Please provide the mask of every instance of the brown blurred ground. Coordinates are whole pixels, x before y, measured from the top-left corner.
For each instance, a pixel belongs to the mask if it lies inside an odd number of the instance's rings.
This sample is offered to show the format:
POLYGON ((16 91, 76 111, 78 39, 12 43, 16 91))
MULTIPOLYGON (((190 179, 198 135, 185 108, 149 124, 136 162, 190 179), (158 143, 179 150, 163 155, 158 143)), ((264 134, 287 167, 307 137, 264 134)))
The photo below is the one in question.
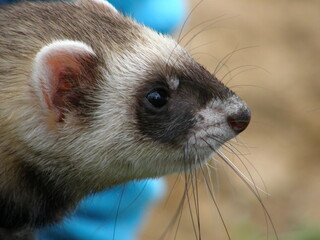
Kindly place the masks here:
MULTIPOLYGON (((224 78, 224 82, 246 100, 252 111, 252 121, 250 127, 240 137, 241 143, 246 143, 247 147, 234 145, 246 156, 240 156, 248 167, 258 185, 263 188, 263 182, 245 157, 257 168, 271 196, 261 195, 269 211, 281 239, 320 240, 320 216, 320 61, 320 1, 286 0, 206 0, 193 14, 185 32, 200 23, 224 15, 223 20, 216 24, 214 29, 204 31, 194 39, 188 47, 197 59, 213 72, 220 59, 236 49, 250 47, 235 53, 217 75, 221 79, 230 70, 242 66, 224 78), (192 49, 208 42, 212 43, 199 48, 192 49), (244 71, 252 68, 256 69, 244 71)), ((220 161, 217 165, 219 178, 214 177, 214 169, 212 175, 220 209, 232 239, 267 239, 267 226, 262 209, 258 201, 244 184, 220 161), (218 187, 215 179, 220 179, 218 187)), ((152 212, 141 238, 145 240, 158 239, 177 210, 179 201, 183 193, 184 184, 182 179, 175 187, 167 203, 163 203, 152 212)), ((213 202, 203 187, 199 195, 202 239, 227 239, 213 202)), ((195 238, 188 205, 186 203, 176 239, 187 240, 195 238)), ((199 31, 201 27, 196 29, 183 40, 183 45, 199 31)), ((237 158, 229 155, 233 162, 246 172, 237 158)), ((175 227, 172 234, 163 239, 174 239, 175 227)), ((270 228, 269 223, 269 239, 275 239, 270 228)), ((177 177, 170 177, 169 181, 171 186, 177 177)), ((199 185, 204 185, 201 177, 199 177, 199 185)), ((191 9, 198 1, 192 1, 191 9)))

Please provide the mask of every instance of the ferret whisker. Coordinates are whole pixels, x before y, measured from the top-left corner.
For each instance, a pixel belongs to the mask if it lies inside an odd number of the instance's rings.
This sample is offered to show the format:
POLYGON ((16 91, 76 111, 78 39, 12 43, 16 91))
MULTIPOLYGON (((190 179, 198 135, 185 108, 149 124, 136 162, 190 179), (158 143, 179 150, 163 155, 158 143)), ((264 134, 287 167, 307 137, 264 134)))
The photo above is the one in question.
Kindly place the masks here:
POLYGON ((244 142, 242 141, 240 141, 239 137, 236 137, 232 139, 227 142, 227 144, 236 145, 234 146, 243 147, 247 150, 254 149, 257 147, 251 146, 250 146, 244 142))
POLYGON ((181 43, 185 37, 187 37, 192 31, 205 24, 210 23, 210 22, 219 20, 219 18, 221 18, 225 16, 225 14, 220 14, 222 15, 209 19, 208 19, 191 27, 179 40, 180 45, 181 43))
POLYGON ((249 154, 240 153, 242 152, 238 151, 238 153, 235 153, 233 149, 236 149, 235 144, 231 143, 225 143, 221 140, 220 140, 217 138, 213 136, 207 136, 207 137, 216 141, 221 144, 221 148, 225 151, 234 155, 235 155, 239 154, 237 155, 244 156, 249 154))
MULTIPOLYGON (((221 147, 224 151, 229 153, 235 155, 235 153, 232 149, 237 147, 233 146, 234 145, 230 143, 226 144, 228 143, 224 143, 224 145, 221 145, 221 147)), ((223 143, 223 141, 221 141, 219 142, 217 139, 210 136, 207 137, 210 138, 218 142, 218 143, 223 143)), ((245 154, 239 153, 239 155, 243 155, 245 154)))
MULTIPOLYGON (((200 49, 205 46, 212 45, 210 44, 216 43, 216 40, 213 40, 205 43, 203 43, 192 48, 189 48, 188 50, 191 54, 192 56, 193 54, 192 52, 195 50, 200 49)), ((215 56, 214 58, 217 60, 217 59, 215 56)))
MULTIPOLYGON (((262 192, 268 196, 270 195, 268 192, 266 185, 261 175, 254 165, 250 162, 248 158, 245 157, 245 154, 243 154, 235 147, 231 145, 231 146, 222 145, 221 148, 225 151, 230 153, 237 157, 242 164, 245 168, 249 175, 250 179, 244 174, 236 167, 239 171, 239 173, 243 175, 250 183, 253 186, 258 190, 262 192), (262 182, 264 190, 256 185, 256 184, 252 176, 252 175, 247 167, 239 156, 243 156, 244 158, 250 165, 258 175, 260 179, 262 182), (237 153, 235 152, 236 150, 237 152, 237 153)), ((219 140, 215 138, 212 138, 214 140, 218 142, 219 142, 219 140)), ((230 160, 224 155, 231 163, 233 162, 230 160)), ((209 135, 208 137, 211 138, 209 135)), ((223 154, 222 152, 221 154, 223 154)))
MULTIPOLYGON (((201 171, 202 176, 205 181, 205 185, 210 197, 211 197, 214 203, 216 209, 221 220, 225 230, 229 239, 231 239, 226 225, 221 212, 219 208, 218 204, 216 200, 214 192, 214 188, 211 176, 211 172, 207 165, 208 163, 206 165, 208 172, 210 185, 209 185, 205 174, 203 170, 201 159, 199 159, 198 163, 199 163, 201 171)), ((197 150, 195 147, 196 156, 198 156, 199 155, 197 150)), ((196 143, 197 145, 197 139, 195 135, 194 133, 194 135, 196 143)), ((218 178, 217 184, 219 184, 219 180, 218 178)), ((219 176, 218 174, 217 176, 219 176)))
MULTIPOLYGON (((230 144, 229 143, 229 147, 226 143, 225 145, 222 145, 221 148, 226 152, 231 154, 236 155, 236 154, 232 149, 232 148, 236 149, 236 147, 235 147, 230 144)), ((236 153, 240 156, 244 156, 246 155, 240 152, 238 153, 236 153)))
MULTIPOLYGON (((245 156, 249 154, 244 154, 232 144, 228 142, 223 144, 221 148, 228 152, 231 153, 238 158, 238 159, 246 169, 252 181, 253 184, 254 182, 254 180, 250 172, 240 157, 241 156, 247 161, 254 170, 259 177, 263 185, 263 188, 266 190, 263 190, 259 188, 257 188, 268 196, 270 195, 268 192, 265 182, 257 169, 252 163, 252 162, 245 156), (229 150, 229 151, 226 150, 226 148, 229 150)), ((207 136, 210 138, 222 144, 224 142, 219 142, 219 139, 216 138, 211 136, 207 136)), ((248 150, 248 146, 244 143, 241 144, 243 144, 242 147, 246 147, 248 150)), ((235 138, 236 140, 238 139, 236 138, 235 138)), ((255 183, 254 185, 256 185, 255 183)))
MULTIPOLYGON (((231 149, 232 146, 222 145, 221 145, 220 149, 221 148, 225 151, 229 153, 234 154, 234 153, 231 149)), ((208 136, 207 137, 216 141, 217 142, 222 144, 223 142, 224 141, 220 141, 215 138, 208 136)))
MULTIPOLYGON (((216 199, 219 199, 220 193, 220 182, 218 168, 210 165, 208 161, 205 165, 206 165, 206 168, 210 183, 210 186, 204 185, 206 186, 207 196, 210 201, 211 197, 209 192, 210 192, 209 188, 211 188, 212 193, 216 196, 216 199), (216 178, 215 179, 217 188, 216 192, 213 184, 213 180, 211 174, 211 169, 214 169, 216 178)), ((219 236, 221 240, 223 239, 222 233, 223 232, 219 231, 220 235, 219 233, 220 236, 219 236)), ((212 160, 216 165, 217 160, 213 158, 212 160)))
MULTIPOLYGON (((216 165, 220 164, 221 166, 221 168, 217 166, 212 166, 209 161, 207 164, 207 168, 208 166, 209 170, 212 169, 217 173, 215 174, 219 174, 219 170, 222 171, 223 171, 223 176, 227 176, 226 177, 229 183, 233 190, 234 191, 235 187, 234 189, 234 184, 233 184, 231 179, 227 173, 226 168, 225 170, 225 165, 223 165, 221 159, 214 157, 213 159, 212 159, 215 164, 216 165)), ((218 184, 217 189, 218 195, 220 192, 220 187, 218 184)))
MULTIPOLYGON (((198 181, 197 170, 195 169, 193 169, 194 174, 193 178, 195 182, 195 192, 193 194, 194 198, 195 208, 197 216, 198 230, 199 235, 199 239, 201 239, 201 228, 200 215, 200 211, 199 196, 198 181)), ((197 166, 201 159, 199 159, 199 155, 196 149, 195 148, 196 153, 195 157, 195 161, 194 166, 197 166)), ((197 144, 197 140, 195 137, 196 141, 196 145, 197 144)))
MULTIPOLYGON (((189 194, 189 190, 187 193, 187 200, 189 208, 189 213, 191 218, 192 224, 194 231, 195 236, 197 240, 201 240, 201 235, 199 223, 200 219, 199 212, 196 210, 198 210, 197 206, 198 207, 197 203, 195 199, 196 198, 195 194, 196 194, 195 190, 195 186, 197 189, 197 185, 195 185, 195 180, 196 182, 195 175, 195 171, 191 162, 189 160, 187 165, 189 169, 188 169, 184 172, 188 173, 190 183, 191 183, 192 192, 191 193, 193 198, 194 206, 196 217, 194 217, 193 210, 191 203, 190 195, 189 194), (197 228, 198 226, 198 230, 197 228)), ((186 156, 189 156, 189 146, 187 142, 186 149, 186 156)), ((195 161, 197 161, 197 157, 195 157, 195 161)))
POLYGON ((166 72, 167 72, 169 64, 170 61, 173 54, 175 50, 179 45, 180 40, 182 33, 183 32, 188 21, 197 8, 199 7, 204 0, 200 0, 196 5, 189 13, 185 19, 184 23, 183 23, 179 32, 177 40, 174 48, 172 49, 170 54, 167 60, 166 67, 166 72))
MULTIPOLYGON (((263 211, 268 223, 269 222, 271 224, 273 232, 277 240, 279 240, 279 239, 276 228, 275 227, 272 219, 264 203, 261 198, 257 189, 265 193, 266 194, 263 190, 257 188, 257 186, 254 186, 250 185, 250 181, 251 180, 247 181, 248 180, 245 175, 242 174, 241 171, 238 171, 237 167, 222 153, 220 151, 216 151, 217 155, 234 171, 243 182, 250 190, 254 195, 258 201, 263 210, 263 211)), ((268 229, 268 225, 267 223, 267 227, 268 229)))
POLYGON ((178 39, 179 44, 181 44, 181 43, 185 37, 186 37, 193 31, 199 27, 203 25, 209 23, 214 24, 217 22, 210 23, 213 21, 218 21, 222 19, 219 19, 225 16, 225 14, 223 14, 221 15, 211 19, 208 19, 191 27, 182 37, 178 39))
MULTIPOLYGON (((213 181, 211 173, 211 170, 209 166, 209 163, 207 163, 205 164, 207 172, 209 178, 210 186, 207 186, 211 188, 213 193, 215 192, 213 181)), ((220 190, 220 182, 218 170, 217 168, 212 168, 214 169, 216 178, 215 178, 217 189, 218 196, 219 198, 220 190)))
POLYGON ((177 175, 172 187, 171 188, 170 192, 169 192, 165 202, 164 205, 164 207, 166 207, 169 201, 174 189, 176 185, 180 179, 181 175, 181 173, 177 173, 177 175))
MULTIPOLYGON (((186 170, 184 173, 185 178, 185 182, 184 195, 185 196, 183 204, 185 204, 185 200, 186 198, 189 203, 189 190, 191 186, 190 181, 191 180, 190 176, 186 170)), ((182 212, 181 212, 175 233, 174 238, 175 240, 178 234, 178 230, 180 225, 180 221, 182 216, 182 212)), ((195 230, 195 226, 194 228, 194 232, 196 232, 195 230)), ((192 220, 193 222, 193 218, 191 218, 192 220)), ((189 209, 190 211, 190 206, 189 209)))
POLYGON ((232 165, 232 168, 236 170, 239 174, 240 175, 246 180, 248 184, 256 189, 256 194, 260 196, 259 191, 269 196, 269 193, 268 193, 264 190, 256 185, 256 184, 250 172, 242 160, 234 152, 234 154, 240 161, 245 168, 248 173, 250 178, 247 177, 232 161, 224 154, 220 151, 216 151, 219 153, 219 157, 223 156, 223 160, 228 162, 230 164, 228 164, 229 166, 232 165))
POLYGON ((119 202, 117 207, 116 214, 114 222, 114 225, 112 239, 114 240, 116 235, 116 230, 118 218, 121 205, 125 189, 126 189, 126 184, 124 185, 123 186, 120 196, 119 202))
MULTIPOLYGON (((183 210, 186 197, 186 190, 185 190, 183 194, 179 203, 177 210, 175 214, 172 218, 168 225, 159 238, 159 240, 164 239, 166 235, 167 235, 171 228, 173 228, 178 219, 178 225, 176 231, 177 234, 178 230, 178 229, 183 210)), ((184 189, 188 189, 189 188, 186 184, 186 188, 184 189)))
MULTIPOLYGON (((184 170, 183 174, 185 179, 185 183, 184 192, 182 197, 179 203, 178 208, 175 214, 160 237, 159 240, 164 239, 165 237, 168 233, 174 226, 177 221, 177 227, 175 231, 174 238, 175 239, 176 239, 178 232, 182 215, 185 202, 189 189, 190 185, 189 180, 186 169, 186 158, 188 155, 187 150, 188 152, 188 145, 186 145, 184 149, 184 153, 183 157, 184 165, 183 163, 184 170)), ((180 174, 179 174, 174 184, 174 186, 177 182, 180 176, 180 174)), ((173 189, 174 188, 172 188, 171 193, 173 189)))
POLYGON ((221 139, 217 136, 211 135, 207 130, 203 130, 206 132, 206 136, 211 139, 217 142, 222 145, 220 146, 223 148, 227 148, 227 150, 226 151, 230 153, 234 154, 236 153, 232 152, 232 148, 235 148, 235 144, 230 142, 226 142, 222 139, 221 139))
POLYGON ((218 61, 218 58, 209 53, 205 52, 197 52, 193 53, 189 51, 190 53, 193 57, 197 55, 204 55, 208 56, 213 59, 217 61, 218 61))
MULTIPOLYGON (((118 210, 116 214, 116 218, 118 218, 118 215, 120 215, 124 213, 136 202, 141 195, 145 189, 146 185, 148 184, 148 180, 145 180, 144 186, 142 188, 139 192, 137 196, 124 208, 120 210, 122 196, 124 193, 126 185, 123 186, 123 190, 122 190, 118 206, 118 210)), ((95 230, 95 232, 97 232, 107 224, 109 223, 101 223, 95 230)), ((93 233, 92 236, 92 240, 94 240, 94 237, 95 233, 93 233)), ((116 231, 116 223, 115 221, 114 231, 116 231)), ((115 237, 115 234, 114 235, 115 237)))
MULTIPOLYGON (((254 148, 255 147, 250 147, 245 145, 245 144, 234 141, 230 141, 230 140, 227 142, 223 144, 229 146, 233 148, 239 147, 244 148, 247 150, 254 148)), ((240 153, 240 155, 247 155, 250 153, 240 153)))
MULTIPOLYGON (((245 168, 248 173, 252 183, 251 185, 255 190, 255 192, 259 197, 260 200, 261 198, 259 190, 264 192, 268 197, 268 193, 264 191, 260 188, 258 187, 253 178, 251 173, 250 172, 247 167, 239 156, 235 153, 234 154, 239 160, 245 168)), ((222 155, 223 155, 224 159, 225 160, 229 161, 230 164, 232 164, 232 161, 225 155, 220 151, 219 154, 222 155)), ((264 211, 265 221, 266 219, 267 233, 269 228, 268 222, 268 219, 265 212, 264 211)), ((238 168, 240 174, 242 173, 238 168)), ((264 185, 264 182, 263 183, 264 185)))
POLYGON ((148 178, 147 180, 143 180, 145 181, 143 186, 141 190, 139 192, 132 201, 128 204, 127 205, 125 208, 121 209, 121 210, 120 214, 128 210, 135 202, 136 201, 140 198, 143 192, 144 192, 147 185, 149 181, 148 178))
MULTIPOLYGON (((276 236, 277 236, 277 234, 273 225, 271 217, 268 212, 263 203, 261 197, 259 193, 256 184, 253 189, 253 186, 251 186, 249 187, 248 184, 248 182, 246 182, 237 174, 243 182, 247 185, 251 191, 257 199, 262 207, 264 216, 265 218, 267 230, 267 235, 268 237, 269 229, 269 221, 270 221, 272 225, 276 236)), ((222 159, 226 162, 225 160, 227 160, 230 162, 228 163, 233 163, 225 156, 224 155, 222 159)), ((229 167, 231 165, 227 163, 229 167)), ((221 155, 221 152, 220 153, 221 155)), ((221 156, 220 157, 221 159, 221 156)))
POLYGON ((216 66, 212 74, 214 75, 218 75, 216 74, 221 70, 222 66, 228 62, 234 54, 238 53, 245 50, 258 47, 259 46, 251 46, 239 48, 238 49, 236 45, 235 50, 234 50, 224 56, 219 62, 216 66))
MULTIPOLYGON (((245 69, 232 76, 233 75, 229 74, 230 76, 230 78, 226 81, 226 85, 229 85, 230 82, 238 76, 243 73, 254 70, 260 70, 266 73, 270 74, 270 72, 266 69, 260 66, 254 65, 244 65, 247 66, 252 66, 251 68, 245 69)), ((224 79, 228 73, 222 78, 224 79)), ((264 89, 263 87, 260 88, 264 89)))
POLYGON ((203 2, 205 0, 200 0, 193 8, 189 13, 185 19, 185 20, 181 28, 178 36, 177 41, 178 45, 180 43, 180 39, 186 25, 188 21, 192 15, 196 10, 203 2))
POLYGON ((195 170, 195 177, 196 189, 196 193, 197 209, 198 224, 198 228, 200 239, 201 237, 201 229, 200 214, 200 210, 199 195, 199 190, 198 181, 197 170, 195 170))
MULTIPOLYGON (((200 55, 200 56, 203 55, 207 56, 215 60, 216 61, 218 61, 218 58, 209 53, 205 52, 195 52, 197 53, 190 53, 193 55, 191 56, 200 55)), ((226 68, 227 71, 230 71, 230 68, 225 64, 221 65, 225 68, 226 68)))
MULTIPOLYGON (((216 198, 212 190, 208 187, 209 195, 214 203, 216 209, 218 213, 219 217, 221 220, 223 226, 227 235, 228 239, 231 240, 231 237, 226 224, 224 220, 223 216, 218 205, 216 198)), ((206 176, 205 175, 203 167, 201 161, 200 163, 200 169, 202 173, 203 178, 205 182, 206 186, 209 186, 209 184, 206 176)))
POLYGON ((227 81, 225 83, 227 86, 234 78, 235 77, 231 75, 233 74, 232 73, 240 69, 243 71, 238 72, 235 76, 237 76, 241 73, 253 70, 260 69, 260 67, 256 65, 246 64, 248 65, 242 65, 234 68, 230 70, 221 77, 220 78, 219 77, 220 81, 224 81, 225 78, 230 75, 232 77, 227 81))
MULTIPOLYGON (((235 85, 227 86, 231 89, 233 89, 241 87, 246 87, 246 88, 248 87, 260 89, 265 90, 270 90, 266 88, 258 85, 248 84, 239 84, 235 85)), ((254 69, 248 69, 243 71, 236 73, 238 74, 232 77, 233 78, 239 75, 240 74, 241 74, 248 71, 252 70, 254 69)))
MULTIPOLYGON (((257 194, 259 195, 258 189, 259 190, 264 193, 264 194, 269 195, 268 193, 256 185, 254 180, 249 170, 242 160, 239 156, 241 153, 238 149, 233 146, 230 147, 225 145, 222 145, 222 147, 225 151, 225 147, 226 148, 231 151, 232 154, 236 156, 245 168, 247 172, 249 175, 250 179, 243 173, 241 171, 231 160, 220 151, 219 150, 219 154, 224 156, 224 161, 228 161, 233 167, 235 169, 236 169, 239 174, 250 184, 257 190, 257 194), (239 153, 237 153, 231 148, 233 148, 239 153)), ((223 144, 223 142, 216 138, 211 136, 207 136, 210 138, 216 141, 221 144, 223 144)), ((213 151, 214 149, 205 139, 202 139, 213 151)), ((249 164, 252 165, 252 164, 249 160, 249 164)), ((258 173, 260 177, 262 176, 258 173)), ((257 171, 255 167, 254 169, 257 171)), ((263 183, 265 186, 264 182, 263 183)))
POLYGON ((197 225, 198 223, 197 228, 198 226, 199 239, 203 238, 201 236, 201 225, 200 210, 199 197, 198 180, 197 171, 198 170, 194 169, 194 173, 195 177, 194 175, 195 183, 195 193, 193 194, 194 196, 195 207, 197 218, 197 225))
POLYGON ((236 45, 235 49, 228 53, 222 58, 221 59, 217 64, 213 72, 211 73, 214 75, 215 75, 219 72, 222 67, 226 65, 229 60, 235 53, 235 51, 239 50, 237 48, 237 47, 236 45))
MULTIPOLYGON (((174 240, 177 238, 179 228, 181 221, 182 216, 182 212, 183 208, 180 212, 179 216, 178 217, 180 218, 178 218, 176 230, 174 236, 174 240)), ((183 200, 183 204, 184 206, 184 202, 183 200)))
MULTIPOLYGON (((219 26, 216 26, 216 24, 220 21, 216 21, 218 22, 215 22, 209 25, 204 27, 197 32, 184 44, 181 45, 184 46, 187 50, 188 48, 188 47, 192 42, 193 40, 199 36, 199 35, 208 31, 214 30, 219 28, 223 28, 219 26)), ((225 29, 226 29, 226 27, 222 27, 225 29)))
MULTIPOLYGON (((247 158, 245 154, 241 155, 244 159, 248 162, 255 172, 259 177, 263 185, 263 189, 264 187, 266 194, 267 192, 267 197, 271 195, 268 193, 268 189, 265 182, 263 178, 258 170, 251 161, 247 158)), ((237 154, 235 154, 240 161, 242 161, 241 158, 240 160, 238 154, 241 153, 238 149, 234 147, 234 150, 238 152, 237 154)), ((247 150, 248 149, 250 148, 244 143, 243 143, 247 150)), ((240 141, 239 138, 238 140, 240 141)), ((236 139, 237 141, 237 138, 236 139)))
POLYGON ((190 199, 189 192, 187 192, 187 202, 189 209, 189 213, 192 224, 193 229, 194 233, 195 236, 197 240, 199 240, 196 227, 195 220, 193 215, 191 203, 190 199))

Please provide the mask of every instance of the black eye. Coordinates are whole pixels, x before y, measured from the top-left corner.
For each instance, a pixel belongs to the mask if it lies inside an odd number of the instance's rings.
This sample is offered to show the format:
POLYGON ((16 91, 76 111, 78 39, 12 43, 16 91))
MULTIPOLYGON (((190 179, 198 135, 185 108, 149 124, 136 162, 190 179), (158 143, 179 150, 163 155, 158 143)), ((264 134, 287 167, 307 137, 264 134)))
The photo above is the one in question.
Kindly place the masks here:
POLYGON ((168 94, 166 90, 162 89, 153 89, 151 92, 150 91, 146 97, 147 99, 154 107, 159 108, 163 107, 168 101, 168 94))

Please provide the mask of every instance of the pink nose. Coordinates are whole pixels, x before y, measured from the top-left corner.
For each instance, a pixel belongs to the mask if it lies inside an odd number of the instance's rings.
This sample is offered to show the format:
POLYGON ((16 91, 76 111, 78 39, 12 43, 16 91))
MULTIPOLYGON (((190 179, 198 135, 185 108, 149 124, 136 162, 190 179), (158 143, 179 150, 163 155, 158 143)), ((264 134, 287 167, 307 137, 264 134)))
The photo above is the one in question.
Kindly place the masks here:
POLYGON ((229 116, 227 119, 227 121, 232 130, 237 134, 238 134, 246 129, 250 121, 251 116, 250 111, 249 109, 245 109, 234 115, 229 116))

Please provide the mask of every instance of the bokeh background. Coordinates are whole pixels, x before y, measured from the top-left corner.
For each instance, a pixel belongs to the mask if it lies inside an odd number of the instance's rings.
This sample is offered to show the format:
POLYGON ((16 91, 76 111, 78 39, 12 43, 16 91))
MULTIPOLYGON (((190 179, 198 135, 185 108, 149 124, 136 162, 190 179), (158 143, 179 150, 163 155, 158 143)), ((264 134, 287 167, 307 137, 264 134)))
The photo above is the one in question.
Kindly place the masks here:
MULTIPOLYGON (((213 72, 218 67, 217 76, 230 87, 246 100, 252 111, 252 121, 249 127, 233 145, 240 152, 237 157, 227 153, 229 157, 246 175, 250 176, 239 159, 246 165, 256 184, 267 191, 269 195, 260 192, 261 197, 267 208, 280 239, 289 240, 320 240, 320 234, 320 18, 320 1, 313 0, 206 0, 194 10, 183 31, 181 44, 186 46, 197 60, 213 72)), ((276 239, 270 224, 266 223, 265 216, 258 200, 220 158, 211 164, 211 176, 218 205, 232 240, 245 240, 276 239)), ((168 177, 168 197, 151 212, 140 237, 143 240, 158 239, 165 230, 177 211, 184 189, 184 175, 168 177)), ((199 209, 201 232, 201 239, 228 239, 226 232, 212 200, 208 194, 203 178, 199 173, 198 180, 199 209)), ((187 200, 178 226, 178 220, 164 239, 190 240, 196 239, 187 200)), ((190 9, 194 8, 199 1, 190 1, 190 9)), ((194 221, 196 216, 194 208, 195 203, 191 201, 194 221)))

